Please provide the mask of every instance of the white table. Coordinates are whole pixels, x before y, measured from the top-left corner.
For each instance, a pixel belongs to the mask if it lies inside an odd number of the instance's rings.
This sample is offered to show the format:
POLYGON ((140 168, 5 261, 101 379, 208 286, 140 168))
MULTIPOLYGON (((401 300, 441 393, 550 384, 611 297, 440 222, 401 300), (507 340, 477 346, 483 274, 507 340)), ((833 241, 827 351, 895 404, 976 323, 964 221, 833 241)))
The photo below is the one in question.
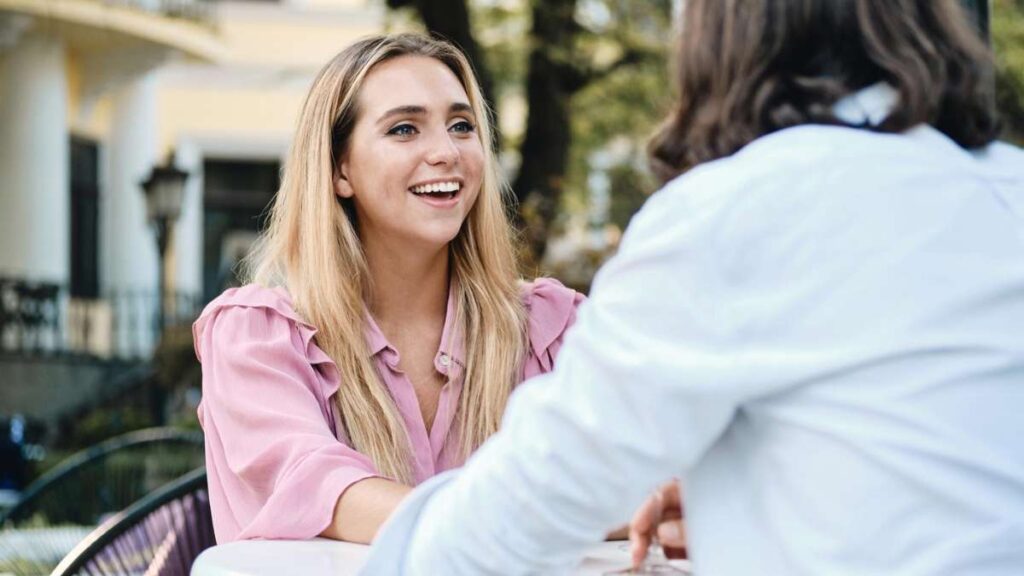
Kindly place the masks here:
MULTIPOLYGON (((323 539, 304 541, 249 541, 235 542, 213 547, 203 552, 192 566, 191 576, 279 576, 283 574, 301 574, 307 576, 344 576, 355 575, 364 562, 369 549, 367 546, 323 539)), ((575 573, 579 575, 597 576, 609 571, 629 567, 629 554, 624 548, 625 542, 604 542, 588 550, 582 563, 575 573)), ((688 569, 690 564, 685 561, 672 561, 673 565, 688 569)))

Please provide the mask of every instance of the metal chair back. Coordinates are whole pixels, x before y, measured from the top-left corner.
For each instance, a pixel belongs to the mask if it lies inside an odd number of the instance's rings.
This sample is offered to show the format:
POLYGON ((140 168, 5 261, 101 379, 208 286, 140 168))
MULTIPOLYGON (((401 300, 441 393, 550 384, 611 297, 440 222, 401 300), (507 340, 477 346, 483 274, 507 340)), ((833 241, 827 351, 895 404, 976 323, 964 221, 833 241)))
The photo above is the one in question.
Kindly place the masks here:
POLYGON ((215 544, 205 467, 201 467, 155 491, 102 524, 69 553, 52 572, 52 576, 99 576, 121 574, 142 574, 158 576, 187 576, 190 572, 192 564, 202 551, 215 544))

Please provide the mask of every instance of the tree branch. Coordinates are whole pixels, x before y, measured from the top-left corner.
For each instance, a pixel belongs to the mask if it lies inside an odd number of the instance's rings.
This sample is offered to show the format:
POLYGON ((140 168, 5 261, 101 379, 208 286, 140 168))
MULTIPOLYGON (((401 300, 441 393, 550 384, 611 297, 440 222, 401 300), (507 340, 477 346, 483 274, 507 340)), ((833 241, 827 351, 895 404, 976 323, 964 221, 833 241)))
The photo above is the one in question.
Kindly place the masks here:
POLYGON ((593 83, 600 81, 621 69, 648 61, 659 57, 651 51, 637 48, 629 48, 617 59, 609 64, 599 67, 591 67, 583 68, 576 66, 567 67, 561 71, 565 86, 569 92, 574 93, 593 83))

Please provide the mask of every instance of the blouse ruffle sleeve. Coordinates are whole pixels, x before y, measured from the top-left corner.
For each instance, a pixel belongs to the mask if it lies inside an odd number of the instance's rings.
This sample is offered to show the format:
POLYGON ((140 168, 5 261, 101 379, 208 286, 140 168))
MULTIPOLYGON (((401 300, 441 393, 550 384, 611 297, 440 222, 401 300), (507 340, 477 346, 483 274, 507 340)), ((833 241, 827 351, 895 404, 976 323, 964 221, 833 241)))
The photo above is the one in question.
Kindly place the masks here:
POLYGON ((229 291, 210 304, 193 327, 197 355, 202 363, 203 395, 198 414, 205 433, 208 482, 216 536, 219 543, 242 539, 307 539, 319 535, 331 522, 336 502, 345 489, 359 480, 379 475, 371 461, 339 440, 329 399, 338 388, 337 369, 329 357, 312 342, 316 331, 295 314, 283 291, 248 286, 229 291))
POLYGON ((524 365, 524 380, 551 371, 566 332, 575 321, 577 308, 585 299, 584 295, 565 286, 559 281, 549 278, 539 278, 532 282, 524 284, 522 292, 528 315, 528 334, 529 344, 524 365))

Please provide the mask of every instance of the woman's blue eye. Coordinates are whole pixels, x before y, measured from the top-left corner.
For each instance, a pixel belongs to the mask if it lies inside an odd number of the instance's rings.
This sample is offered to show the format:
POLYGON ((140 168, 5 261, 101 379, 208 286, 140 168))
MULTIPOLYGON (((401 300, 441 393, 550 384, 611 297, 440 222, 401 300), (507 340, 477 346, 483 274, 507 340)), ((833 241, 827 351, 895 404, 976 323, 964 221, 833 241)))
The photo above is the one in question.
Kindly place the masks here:
POLYGON ((410 136, 416 133, 416 129, 412 125, 408 124, 401 124, 394 127, 388 131, 387 135, 410 136))
POLYGON ((467 121, 460 121, 453 125, 450 129, 457 132, 466 133, 471 133, 475 131, 475 126, 467 121))

